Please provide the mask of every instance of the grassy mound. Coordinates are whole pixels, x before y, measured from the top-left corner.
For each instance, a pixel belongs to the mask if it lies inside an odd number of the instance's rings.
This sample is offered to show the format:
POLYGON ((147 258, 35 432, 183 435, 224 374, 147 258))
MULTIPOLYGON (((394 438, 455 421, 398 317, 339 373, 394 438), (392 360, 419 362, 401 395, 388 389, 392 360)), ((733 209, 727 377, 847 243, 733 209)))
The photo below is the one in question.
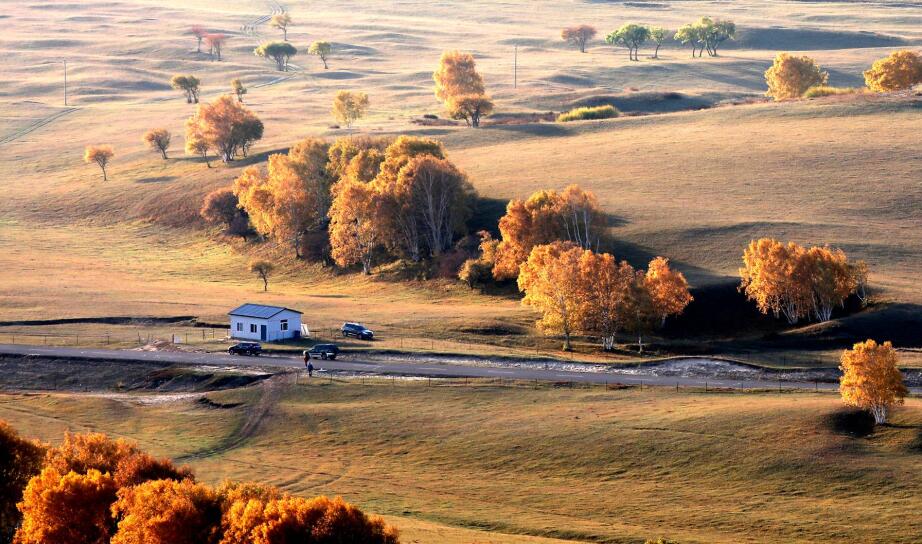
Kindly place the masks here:
POLYGON ((838 87, 822 85, 809 88, 804 94, 804 98, 817 98, 829 96, 833 96, 859 94, 863 93, 865 90, 861 88, 849 87, 838 87))
POLYGON ((568 112, 560 114, 557 118, 557 122, 567 122, 583 120, 592 120, 614 118, 618 117, 621 113, 614 106, 608 105, 593 107, 584 107, 572 109, 568 112))

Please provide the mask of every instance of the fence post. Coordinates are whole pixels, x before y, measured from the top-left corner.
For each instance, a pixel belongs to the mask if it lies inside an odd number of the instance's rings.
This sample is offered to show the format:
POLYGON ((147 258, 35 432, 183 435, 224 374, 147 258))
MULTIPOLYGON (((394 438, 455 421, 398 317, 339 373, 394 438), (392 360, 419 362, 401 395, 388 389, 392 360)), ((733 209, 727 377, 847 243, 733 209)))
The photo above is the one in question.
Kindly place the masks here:
POLYGON ((709 382, 705 381, 705 392, 708 392, 708 383, 709 382))
POLYGON ((679 390, 679 383, 677 380, 676 385, 676 392, 680 391, 679 390))

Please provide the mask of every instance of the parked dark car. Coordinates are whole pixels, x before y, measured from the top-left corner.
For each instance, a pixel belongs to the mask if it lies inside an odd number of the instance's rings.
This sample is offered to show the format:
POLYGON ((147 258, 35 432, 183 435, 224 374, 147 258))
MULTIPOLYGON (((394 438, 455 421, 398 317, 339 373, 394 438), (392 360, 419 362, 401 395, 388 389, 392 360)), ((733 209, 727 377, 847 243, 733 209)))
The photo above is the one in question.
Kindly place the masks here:
POLYGON ((262 348, 260 344, 255 342, 242 342, 228 348, 228 353, 234 355, 239 355, 258 356, 261 354, 262 348))
POLYGON ((327 359, 334 360, 340 352, 340 350, 338 346, 334 344, 316 344, 309 349, 308 352, 312 358, 316 358, 318 357, 325 360, 327 359))
POLYGON ((342 337, 354 337, 363 340, 373 340, 374 336, 374 332, 368 329, 364 326, 358 323, 344 323, 341 329, 342 337))

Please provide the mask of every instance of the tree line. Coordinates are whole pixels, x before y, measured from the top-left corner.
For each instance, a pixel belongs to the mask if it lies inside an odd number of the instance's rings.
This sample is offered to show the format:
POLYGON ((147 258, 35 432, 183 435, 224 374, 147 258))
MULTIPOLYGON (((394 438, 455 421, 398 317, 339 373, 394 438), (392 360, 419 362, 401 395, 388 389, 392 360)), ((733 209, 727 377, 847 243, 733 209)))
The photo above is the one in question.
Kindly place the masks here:
MULTIPOLYGON (((726 41, 736 38, 736 25, 733 21, 702 17, 699 21, 681 26, 670 38, 676 42, 691 46, 693 58, 701 57, 706 49, 709 56, 716 57, 720 46, 726 41)), ((611 45, 624 47, 628 49, 630 61, 639 61, 639 49, 650 41, 655 47, 652 58, 657 59, 659 50, 670 37, 667 29, 658 26, 635 23, 627 23, 605 36, 605 42, 611 45)), ((561 32, 561 38, 584 53, 588 44, 599 32, 594 26, 584 24, 564 28, 561 32)))
POLYGON ((7 424, 0 420, 0 524, 0 543, 31 544, 269 544, 282 542, 398 544, 399 532, 378 517, 371 517, 339 498, 318 497, 310 499, 293 496, 269 485, 226 481, 215 488, 198 482, 190 468, 175 466, 170 460, 154 458, 130 442, 96 433, 82 434, 66 433, 60 446, 51 446, 22 438, 7 424))

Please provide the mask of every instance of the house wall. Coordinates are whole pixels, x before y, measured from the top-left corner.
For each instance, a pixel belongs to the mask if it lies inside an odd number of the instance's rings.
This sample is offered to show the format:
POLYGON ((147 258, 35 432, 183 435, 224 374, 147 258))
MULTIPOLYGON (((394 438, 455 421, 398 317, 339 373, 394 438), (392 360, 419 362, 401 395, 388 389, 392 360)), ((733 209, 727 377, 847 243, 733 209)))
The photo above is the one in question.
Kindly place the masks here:
POLYGON ((230 332, 232 338, 244 340, 261 341, 260 325, 267 325, 267 336, 265 340, 269 342, 300 337, 301 319, 300 313, 284 311, 269 319, 261 319, 230 315, 230 332), (281 325, 283 320, 288 320, 288 331, 281 331, 281 325), (250 325, 256 325, 256 332, 250 333, 250 325), (240 323, 242 330, 237 330, 240 323))

